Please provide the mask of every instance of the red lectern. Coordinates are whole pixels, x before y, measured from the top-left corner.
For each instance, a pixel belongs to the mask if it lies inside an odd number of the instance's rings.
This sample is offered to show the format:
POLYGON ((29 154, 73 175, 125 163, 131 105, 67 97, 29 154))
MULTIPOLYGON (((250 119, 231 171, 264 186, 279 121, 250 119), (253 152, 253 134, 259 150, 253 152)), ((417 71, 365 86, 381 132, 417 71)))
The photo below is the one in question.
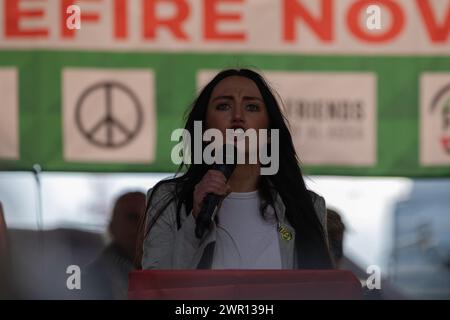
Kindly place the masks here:
POLYGON ((321 271, 309 270, 182 270, 178 271, 172 270, 146 270, 129 273, 129 288, 128 295, 129 299, 153 299, 188 300, 258 300, 262 299, 285 300, 318 299, 362 299, 362 291, 360 281, 350 271, 326 270, 321 271))

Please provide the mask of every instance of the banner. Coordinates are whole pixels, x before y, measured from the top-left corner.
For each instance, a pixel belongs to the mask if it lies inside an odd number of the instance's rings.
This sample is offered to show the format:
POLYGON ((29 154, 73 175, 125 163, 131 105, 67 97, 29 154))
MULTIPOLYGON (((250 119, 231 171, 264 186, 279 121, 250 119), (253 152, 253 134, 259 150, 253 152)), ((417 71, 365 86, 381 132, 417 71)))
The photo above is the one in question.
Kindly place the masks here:
POLYGON ((176 167, 171 160, 171 151, 176 142, 170 140, 173 130, 184 126, 184 115, 200 89, 217 71, 227 68, 252 68, 262 73, 279 94, 304 171, 309 174, 336 175, 433 177, 450 176, 450 0, 114 0, 0 0, 0 169, 5 170, 30 170, 37 162, 47 171, 139 172, 174 171, 176 167))

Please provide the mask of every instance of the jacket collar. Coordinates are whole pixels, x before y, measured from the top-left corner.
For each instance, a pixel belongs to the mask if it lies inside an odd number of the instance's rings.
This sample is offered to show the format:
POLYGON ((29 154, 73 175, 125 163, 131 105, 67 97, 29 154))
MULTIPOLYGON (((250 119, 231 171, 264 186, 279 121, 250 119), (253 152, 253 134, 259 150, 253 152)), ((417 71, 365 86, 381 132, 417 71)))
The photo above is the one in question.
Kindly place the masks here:
POLYGON ((288 221, 286 217, 286 208, 280 196, 277 192, 272 189, 272 194, 274 201, 274 208, 278 223, 278 237, 280 252, 281 260, 281 264, 283 269, 290 269, 294 268, 295 258, 295 230, 292 226, 288 221))

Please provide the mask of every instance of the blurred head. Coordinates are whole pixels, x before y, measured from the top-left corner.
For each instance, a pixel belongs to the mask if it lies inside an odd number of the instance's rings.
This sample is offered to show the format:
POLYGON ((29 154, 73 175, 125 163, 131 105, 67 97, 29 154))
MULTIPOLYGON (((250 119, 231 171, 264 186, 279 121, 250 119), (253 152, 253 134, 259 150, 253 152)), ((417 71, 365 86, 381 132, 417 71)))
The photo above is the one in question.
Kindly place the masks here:
POLYGON ((327 223, 328 235, 330 251, 333 258, 337 267, 339 268, 342 261, 343 255, 343 242, 344 238, 345 226, 342 221, 341 217, 336 211, 331 209, 327 209, 327 223))
POLYGON ((9 266, 10 260, 7 241, 7 229, 3 211, 2 203, 0 201, 0 299, 6 299, 10 294, 9 289, 10 274, 10 270, 9 266))
POLYGON ((136 239, 137 241, 139 223, 144 214, 146 198, 145 194, 141 192, 130 192, 122 195, 116 200, 113 210, 112 217, 109 227, 110 234, 111 234, 113 243, 119 247, 123 254, 124 254, 131 260, 133 260, 135 255, 136 239))

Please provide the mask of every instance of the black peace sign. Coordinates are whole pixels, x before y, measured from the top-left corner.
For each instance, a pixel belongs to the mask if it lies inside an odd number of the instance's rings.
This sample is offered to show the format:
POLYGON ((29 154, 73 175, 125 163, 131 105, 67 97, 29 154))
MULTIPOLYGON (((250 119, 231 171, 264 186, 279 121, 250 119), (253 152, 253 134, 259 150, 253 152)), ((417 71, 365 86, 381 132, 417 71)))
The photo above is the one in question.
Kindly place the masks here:
POLYGON ((92 85, 82 93, 76 104, 75 117, 77 127, 86 139, 91 143, 97 146, 107 148, 117 148, 126 145, 136 137, 142 127, 143 117, 142 107, 136 95, 127 87, 120 83, 112 81, 107 81, 92 85), (87 97, 97 90, 104 90, 105 100, 104 116, 93 126, 88 129, 82 120, 82 111, 86 109, 91 109, 95 106, 85 104, 87 97), (113 108, 112 93, 114 89, 123 92, 131 100, 136 120, 132 126, 128 127, 119 119, 113 114, 113 108), (98 132, 103 126, 106 130, 106 139, 100 139, 98 132), (124 138, 118 140, 119 130, 124 138))

